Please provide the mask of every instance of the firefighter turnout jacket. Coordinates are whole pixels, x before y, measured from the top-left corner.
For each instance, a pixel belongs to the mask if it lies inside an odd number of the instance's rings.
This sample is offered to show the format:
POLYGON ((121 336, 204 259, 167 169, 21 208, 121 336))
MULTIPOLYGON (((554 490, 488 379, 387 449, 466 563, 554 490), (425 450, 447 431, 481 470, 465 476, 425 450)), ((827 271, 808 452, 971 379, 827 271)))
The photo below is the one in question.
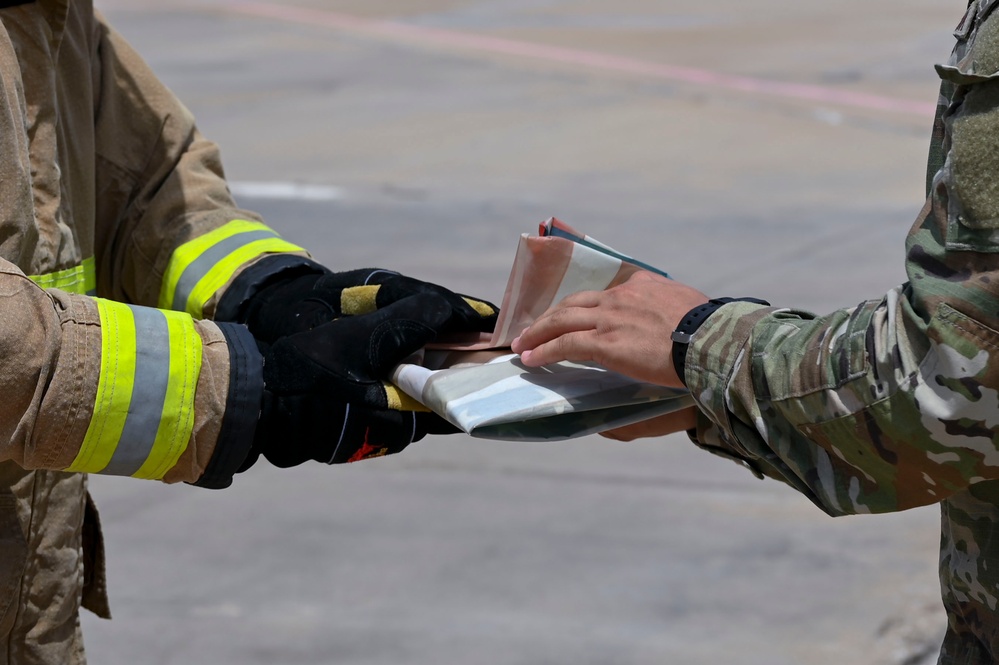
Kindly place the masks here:
POLYGON ((211 321, 217 302, 235 276, 262 257, 283 254, 292 262, 307 253, 277 236, 252 213, 237 209, 226 186, 217 147, 199 134, 191 115, 87 1, 41 0, 0 3, 0 394, 0 665, 82 661, 77 614, 80 603, 107 616, 99 529, 84 474, 99 473, 218 487, 227 486, 251 445, 262 389, 259 352, 244 327, 211 321))

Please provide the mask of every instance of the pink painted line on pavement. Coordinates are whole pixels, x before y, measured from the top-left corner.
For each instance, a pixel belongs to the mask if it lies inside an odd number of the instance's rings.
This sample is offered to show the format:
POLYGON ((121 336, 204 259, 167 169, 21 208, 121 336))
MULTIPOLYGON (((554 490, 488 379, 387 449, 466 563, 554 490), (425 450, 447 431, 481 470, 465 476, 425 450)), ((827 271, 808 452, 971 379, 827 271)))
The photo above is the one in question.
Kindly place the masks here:
POLYGON ((236 13, 355 32, 387 38, 455 47, 474 51, 528 58, 566 64, 765 96, 871 110, 932 117, 936 109, 935 104, 814 85, 791 83, 721 73, 708 70, 670 65, 585 50, 540 44, 485 35, 411 25, 397 22, 367 19, 336 12, 260 2, 234 0, 222 6, 236 13))

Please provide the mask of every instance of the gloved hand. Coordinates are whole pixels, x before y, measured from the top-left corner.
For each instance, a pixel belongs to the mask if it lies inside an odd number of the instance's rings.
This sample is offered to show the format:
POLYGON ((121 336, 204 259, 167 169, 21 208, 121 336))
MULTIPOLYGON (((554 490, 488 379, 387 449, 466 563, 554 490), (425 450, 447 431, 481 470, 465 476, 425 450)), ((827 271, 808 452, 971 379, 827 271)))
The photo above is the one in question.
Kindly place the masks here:
POLYGON ((216 310, 216 320, 246 323, 264 357, 265 392, 251 453, 242 468, 248 468, 261 454, 278 466, 292 466, 311 459, 334 464, 397 452, 429 433, 450 433, 458 430, 435 414, 414 412, 423 407, 384 380, 391 368, 443 333, 489 331, 494 327, 498 310, 491 304, 460 296, 442 287, 376 268, 334 274, 315 262, 299 258, 277 257, 263 260, 247 269, 230 285, 216 310))
POLYGON ((348 463, 398 453, 427 434, 446 434, 458 432, 456 428, 435 414, 370 408, 333 399, 318 394, 282 395, 266 391, 251 453, 240 470, 246 470, 262 455, 275 466, 284 468, 296 466, 310 460, 331 464, 348 463))
POLYGON ((407 277, 389 270, 371 268, 335 273, 331 272, 290 275, 271 282, 254 294, 242 308, 241 319, 257 339, 269 343, 283 337, 308 330, 342 317, 371 313, 388 305, 417 294, 432 294, 444 300, 451 308, 451 319, 437 332, 487 332, 493 330, 498 311, 493 304, 457 294, 441 286, 407 277))
POLYGON ((342 317, 308 330, 281 338, 269 345, 258 341, 264 357, 264 382, 267 390, 280 395, 297 395, 319 393, 344 401, 375 408, 402 408, 398 396, 394 395, 384 380, 392 368, 436 338, 440 333, 453 328, 455 313, 448 299, 436 294, 424 293, 404 298, 368 314, 342 317))
POLYGON ((413 412, 419 405, 383 380, 391 368, 454 325, 453 299, 431 292, 407 296, 373 312, 340 318, 308 330, 279 339, 273 344, 258 342, 264 357, 264 399, 248 465, 261 454, 277 466, 292 466, 310 459, 334 464, 397 452, 429 433, 450 433, 458 430, 434 414, 413 412))

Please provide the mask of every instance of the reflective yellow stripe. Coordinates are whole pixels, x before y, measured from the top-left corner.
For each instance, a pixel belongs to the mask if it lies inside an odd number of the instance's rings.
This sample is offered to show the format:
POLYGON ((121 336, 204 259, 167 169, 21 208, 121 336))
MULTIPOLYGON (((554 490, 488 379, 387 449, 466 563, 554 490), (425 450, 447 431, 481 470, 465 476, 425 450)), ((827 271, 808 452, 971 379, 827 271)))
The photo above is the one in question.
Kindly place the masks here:
POLYGON ((487 303, 467 297, 463 297, 463 300, 478 314, 483 317, 489 317, 497 314, 496 310, 487 303))
POLYGON ((188 446, 194 424, 194 397, 202 362, 202 342, 190 315, 96 299, 102 331, 100 373, 93 415, 77 458, 67 470, 160 479, 175 465, 188 446))
POLYGON ((95 258, 91 257, 83 260, 81 265, 51 273, 28 277, 35 283, 44 289, 54 288, 76 294, 93 294, 96 290, 96 279, 95 258))
POLYGON ((183 313, 165 312, 170 339, 169 358, 169 380, 158 431, 151 451, 146 461, 132 477, 150 479, 162 479, 169 470, 173 468, 188 445, 194 425, 194 403, 195 391, 202 364, 202 348, 201 339, 194 327, 191 317, 183 313))
POLYGON ((243 220, 234 220, 212 231, 183 244, 174 251, 164 276, 158 303, 160 308, 186 311, 197 319, 202 316, 205 303, 223 286, 242 265, 264 254, 282 252, 303 252, 302 248, 281 239, 278 234, 262 223, 243 220))
POLYGON ((232 276, 241 266, 255 258, 268 253, 295 252, 305 250, 279 238, 274 238, 250 243, 229 254, 201 279, 197 283, 187 301, 186 311, 199 319, 203 314, 203 307, 214 294, 225 285, 232 276))
POLYGON ((78 455, 67 471, 78 472, 99 472, 108 465, 117 447, 126 420, 131 399, 135 372, 136 340, 134 320, 131 310, 126 306, 96 298, 102 330, 100 375, 93 417, 78 455))
POLYGON ((185 243, 176 249, 171 257, 167 270, 164 276, 158 306, 163 309, 169 308, 174 299, 178 283, 185 269, 210 247, 225 239, 237 234, 254 230, 263 230, 267 229, 265 224, 243 220, 235 220, 225 225, 185 243))
POLYGON ((345 315, 353 316, 371 313, 377 310, 377 298, 381 285, 366 285, 344 288, 341 292, 341 312, 345 315))
POLYGON ((430 412, 430 409, 391 383, 383 382, 384 387, 387 399, 387 408, 391 410, 403 411, 430 412))

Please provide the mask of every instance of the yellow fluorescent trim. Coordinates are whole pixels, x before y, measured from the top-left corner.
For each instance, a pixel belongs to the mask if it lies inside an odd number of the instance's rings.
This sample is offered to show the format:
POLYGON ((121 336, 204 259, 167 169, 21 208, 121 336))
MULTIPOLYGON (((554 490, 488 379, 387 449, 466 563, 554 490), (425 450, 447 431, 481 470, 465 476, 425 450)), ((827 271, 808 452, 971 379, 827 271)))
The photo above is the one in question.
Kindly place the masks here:
POLYGON ((95 473, 104 469, 110 461, 118 445, 128 413, 135 376, 136 334, 133 314, 127 306, 96 298, 101 325, 101 351, 100 372, 94 412, 82 445, 74 462, 66 471, 95 473))
POLYGON ((486 303, 481 301, 466 297, 462 299, 477 313, 481 316, 488 317, 496 314, 495 309, 486 303))
POLYGON ((377 310, 377 295, 380 289, 380 285, 367 285, 363 286, 349 287, 342 290, 341 295, 341 312, 345 315, 359 315, 371 313, 377 310))
POLYGON ((188 446, 194 426, 194 402, 195 392, 202 365, 202 341, 189 314, 174 312, 165 312, 169 332, 169 380, 159 426, 152 449, 144 464, 132 476, 136 478, 160 480, 174 467, 188 446))
POLYGON ((184 272, 190 264, 197 260, 199 256, 216 244, 237 234, 252 231, 270 230, 265 224, 246 220, 235 220, 183 244, 174 251, 163 279, 159 301, 159 308, 168 309, 172 305, 175 292, 178 284, 184 272))
POLYGON ((303 252, 302 248, 279 238, 269 238, 249 243, 232 252, 214 266, 196 285, 192 290, 186 305, 186 311, 196 318, 202 318, 204 306, 218 290, 222 288, 237 270, 246 263, 264 254, 284 252, 303 252))
POLYGON ((383 383, 384 388, 387 396, 387 408, 391 410, 404 411, 427 412, 431 410, 394 385, 389 383, 383 383))
POLYGON ((57 289, 76 294, 85 294, 96 290, 96 278, 95 257, 90 257, 82 261, 81 265, 55 272, 41 275, 29 276, 32 281, 43 289, 57 289))

